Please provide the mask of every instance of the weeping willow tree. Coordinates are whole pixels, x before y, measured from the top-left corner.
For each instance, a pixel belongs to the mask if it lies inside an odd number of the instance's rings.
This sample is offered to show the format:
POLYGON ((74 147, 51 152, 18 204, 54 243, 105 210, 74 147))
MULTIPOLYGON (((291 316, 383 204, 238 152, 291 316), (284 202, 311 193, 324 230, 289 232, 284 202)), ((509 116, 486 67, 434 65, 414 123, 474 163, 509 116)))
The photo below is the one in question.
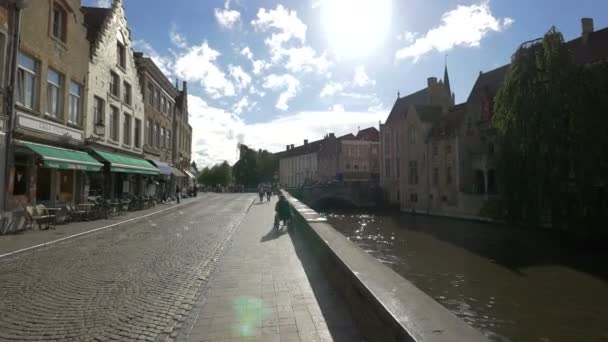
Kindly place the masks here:
POLYGON ((541 39, 522 44, 514 55, 503 86, 496 95, 493 122, 497 130, 497 139, 500 147, 499 156, 499 181, 508 221, 535 225, 550 219, 555 226, 572 229, 577 228, 588 229, 597 217, 597 194, 605 173, 607 138, 606 126, 608 114, 606 110, 607 76, 605 64, 587 65, 576 65, 571 53, 565 44, 561 34, 553 28, 541 39))

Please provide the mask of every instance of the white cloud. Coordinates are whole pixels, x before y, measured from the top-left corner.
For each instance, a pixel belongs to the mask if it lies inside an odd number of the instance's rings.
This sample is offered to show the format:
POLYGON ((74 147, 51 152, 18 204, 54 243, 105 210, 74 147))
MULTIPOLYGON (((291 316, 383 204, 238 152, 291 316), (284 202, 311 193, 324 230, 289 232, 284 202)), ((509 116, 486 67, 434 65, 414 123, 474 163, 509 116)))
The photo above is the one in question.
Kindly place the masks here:
POLYGON ((258 89, 254 86, 251 86, 249 90, 250 94, 254 95, 258 95, 260 97, 264 97, 266 94, 267 93, 258 89))
POLYGON ((417 39, 412 43, 398 50, 395 55, 397 60, 412 58, 415 62, 423 55, 435 50, 442 52, 449 50, 457 46, 464 46, 475 47, 480 45, 480 41, 490 32, 499 32, 508 27, 513 23, 513 19, 505 17, 502 21, 492 15, 488 1, 484 1, 480 3, 468 6, 460 5, 455 9, 447 12, 443 14, 441 19, 442 23, 437 27, 430 30, 423 36, 417 39))
POLYGON ((355 68, 355 71, 353 79, 353 83, 355 86, 362 87, 369 85, 373 86, 376 84, 375 80, 370 79, 366 72, 365 67, 364 65, 360 65, 355 68))
POLYGON ((171 26, 170 32, 169 33, 171 42, 177 47, 183 49, 187 48, 188 47, 188 43, 186 39, 182 34, 177 31, 177 26, 173 23, 171 26))
POLYGON ((107 8, 111 7, 112 3, 112 1, 110 0, 97 0, 96 3, 96 7, 100 7, 107 8))
POLYGON ((288 103, 295 96, 300 84, 299 80, 293 76, 289 74, 284 74, 280 75, 274 74, 270 74, 265 78, 262 86, 266 89, 269 89, 275 91, 283 90, 279 97, 275 106, 278 109, 282 110, 286 110, 289 108, 288 103))
POLYGON ((309 72, 316 71, 320 73, 325 73, 331 64, 327 57, 326 52, 318 56, 316 51, 309 46, 302 46, 304 47, 283 49, 280 53, 288 58, 285 65, 286 69, 295 73, 303 71, 309 72))
POLYGON ((246 47, 242 49, 240 53, 248 59, 251 60, 253 59, 253 54, 248 46, 246 46, 246 47))
POLYGON ((331 96, 339 92, 342 92, 344 88, 343 84, 335 82, 334 83, 333 81, 326 84, 321 91, 320 96, 321 98, 331 96))
POLYGON ((345 112, 345 108, 343 104, 334 104, 331 108, 332 111, 335 112, 345 112))
POLYGON ((406 43, 410 43, 414 41, 414 40, 418 35, 419 34, 412 32, 408 31, 404 31, 406 32, 400 33, 397 36, 397 40, 402 41, 403 41, 406 43))
POLYGON ((249 104, 248 98, 249 97, 245 96, 240 99, 233 107, 234 112, 238 115, 240 115, 247 106, 248 108, 249 104))
POLYGON ((242 141, 245 124, 237 115, 216 107, 209 106, 202 98, 192 95, 188 95, 188 101, 190 117, 189 123, 193 126, 193 135, 192 139, 193 151, 192 157, 200 167, 210 166, 225 160, 233 164, 238 157, 237 148, 237 144, 242 141))
POLYGON ((178 56, 175 65, 175 71, 178 76, 189 81, 200 81, 206 92, 213 98, 218 98, 222 96, 235 96, 235 88, 232 82, 227 79, 225 74, 216 64, 216 60, 221 54, 217 51, 211 48, 205 40, 201 45, 191 47, 185 54, 178 56))
POLYGON ((238 160, 237 143, 244 143, 253 148, 267 149, 272 152, 278 152, 284 150, 286 144, 301 144, 304 139, 312 141, 320 139, 327 133, 332 132, 338 136, 355 132, 358 126, 362 127, 377 126, 378 121, 385 118, 386 110, 381 108, 377 111, 357 112, 344 111, 344 107, 337 105, 336 110, 300 112, 273 118, 263 122, 248 124, 237 115, 228 111, 208 105, 202 98, 190 94, 188 98, 190 117, 190 123, 193 128, 193 160, 202 167, 209 166, 226 160, 232 164, 238 160))
POLYGON ((253 54, 248 46, 246 46, 246 47, 242 49, 240 53, 252 62, 253 67, 252 71, 254 75, 257 75, 262 71, 268 68, 269 64, 262 60, 255 60, 253 54))
POLYGON ((172 59, 164 56, 161 56, 149 43, 144 40, 134 40, 133 43, 133 48, 138 51, 143 52, 145 56, 149 57, 167 77, 173 76, 174 63, 172 59))
POLYGON ((239 89, 243 89, 247 87, 251 82, 251 76, 244 71, 240 65, 235 66, 233 65, 229 65, 229 72, 236 82, 239 89))
POLYGON ((284 65, 287 70, 291 72, 307 72, 316 71, 320 73, 325 72, 331 63, 327 57, 326 53, 319 55, 312 47, 305 45, 306 39, 307 26, 299 18, 296 11, 287 9, 280 4, 274 9, 268 10, 264 8, 259 9, 256 19, 251 22, 252 26, 257 30, 264 32, 271 31, 272 33, 269 38, 265 39, 265 44, 269 47, 272 63, 284 65))
POLYGON ((225 4, 223 9, 215 8, 214 11, 215 17, 218 23, 223 27, 229 29, 233 28, 240 20, 240 12, 236 11, 237 10, 230 9, 230 0, 226 0, 225 4))

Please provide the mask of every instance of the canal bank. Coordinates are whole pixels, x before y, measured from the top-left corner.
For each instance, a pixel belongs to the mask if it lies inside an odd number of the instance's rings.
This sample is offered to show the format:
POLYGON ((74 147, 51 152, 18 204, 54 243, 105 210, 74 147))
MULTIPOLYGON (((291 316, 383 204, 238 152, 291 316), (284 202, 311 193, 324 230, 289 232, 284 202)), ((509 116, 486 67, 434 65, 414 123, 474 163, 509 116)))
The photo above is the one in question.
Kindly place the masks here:
POLYGON ((576 250, 565 247, 558 232, 547 230, 528 230, 493 224, 376 210, 335 210, 324 214, 333 227, 364 250, 411 282, 459 317, 484 333, 501 341, 608 341, 608 269, 606 253, 576 250))
POLYGON ((314 211, 298 200, 286 194, 295 216, 293 226, 296 234, 303 240, 334 288, 339 289, 362 333, 368 341, 486 341, 487 339, 479 332, 454 315, 411 283, 349 241, 314 211))

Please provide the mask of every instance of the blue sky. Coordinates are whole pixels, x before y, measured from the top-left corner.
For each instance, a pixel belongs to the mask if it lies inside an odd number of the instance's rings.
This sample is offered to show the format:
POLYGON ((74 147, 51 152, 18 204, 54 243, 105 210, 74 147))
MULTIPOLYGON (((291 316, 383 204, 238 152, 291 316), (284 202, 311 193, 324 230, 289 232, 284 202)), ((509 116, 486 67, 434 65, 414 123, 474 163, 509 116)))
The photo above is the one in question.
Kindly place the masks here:
MULTIPOLYGON (((193 128, 193 158, 199 164, 208 165, 225 160, 235 162, 238 142, 277 152, 287 144, 301 144, 303 139, 316 140, 328 132, 343 134, 384 121, 399 91, 404 95, 424 87, 428 76, 442 77, 446 53, 452 88, 459 103, 465 100, 479 72, 489 70, 509 62, 510 57, 520 43, 540 36, 554 24, 569 40, 580 34, 580 17, 594 17, 596 30, 608 26, 608 0, 555 1, 551 0, 483 0, 479 1, 457 0, 432 1, 422 0, 286 0, 271 1, 124 0, 135 49, 152 57, 171 79, 188 80, 190 95, 190 115, 193 128)), ((82 4, 108 6, 110 0, 85 0, 82 4)))

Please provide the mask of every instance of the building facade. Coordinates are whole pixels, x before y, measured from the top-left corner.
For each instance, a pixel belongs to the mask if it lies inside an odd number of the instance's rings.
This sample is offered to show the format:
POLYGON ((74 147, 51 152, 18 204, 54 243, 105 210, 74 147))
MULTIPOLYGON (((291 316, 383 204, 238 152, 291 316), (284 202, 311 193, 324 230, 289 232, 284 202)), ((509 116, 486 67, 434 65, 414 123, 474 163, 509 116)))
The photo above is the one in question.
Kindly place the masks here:
POLYGON ((322 140, 309 143, 308 140, 304 140, 304 144, 295 148, 294 144, 286 146, 286 150, 276 155, 279 160, 279 181, 282 187, 288 188, 302 186, 316 183, 318 180, 318 155, 322 140))
MULTIPOLYGON (((421 118, 426 119, 426 113, 447 111, 454 103, 454 95, 451 91, 448 74, 446 66, 443 80, 438 81, 436 77, 428 77, 426 87, 405 97, 398 97, 385 123, 380 125, 380 185, 383 191, 386 202, 392 205, 400 205, 402 197, 402 189, 401 185, 404 165, 410 166, 410 162, 419 163, 418 159, 412 159, 407 155, 408 151, 403 151, 403 142, 407 140, 408 129, 411 131, 413 122, 405 122, 410 111, 425 113, 421 118)), ((424 132, 428 131, 428 125, 413 128, 415 133, 423 137, 424 132)))
POLYGON ((123 6, 122 0, 114 0, 110 8, 82 7, 90 43, 90 60, 88 66, 88 117, 86 121, 87 143, 105 165, 103 174, 91 175, 88 185, 91 194, 101 194, 114 197, 124 194, 141 195, 148 192, 148 186, 155 183, 147 177, 159 174, 147 168, 148 163, 143 158, 144 107, 137 67, 132 49, 131 35, 123 6), (117 159, 129 159, 128 168, 123 167, 117 159), (114 162, 108 159, 115 153, 114 162))
POLYGON ((346 182, 351 181, 367 181, 378 180, 379 174, 379 134, 377 128, 371 127, 361 131, 355 136, 351 134, 341 137, 336 138, 333 133, 329 134, 323 139, 318 155, 318 180, 323 183, 334 181, 346 182))
POLYGON ((14 163, 10 171, 10 180, 7 191, 9 195, 9 208, 17 208, 38 203, 51 204, 58 202, 74 202, 82 199, 86 172, 98 170, 100 165, 94 161, 78 163, 74 160, 52 160, 46 152, 67 155, 78 155, 77 149, 85 143, 89 44, 79 0, 51 0, 46 1, 30 1, 28 6, 22 11, 21 39, 17 61, 14 134, 14 163))
POLYGON ((185 177, 178 177, 177 182, 181 189, 185 190, 192 187, 196 181, 195 177, 189 170, 191 165, 192 141, 192 127, 189 122, 188 99, 188 95, 187 82, 183 81, 181 91, 176 83, 176 87, 178 94, 175 100, 175 105, 173 115, 173 133, 172 154, 173 164, 187 176, 185 177))
MULTIPOLYGON (((180 99, 181 93, 171 82, 151 59, 140 53, 134 53, 138 69, 139 78, 144 100, 144 130, 143 147, 144 157, 155 164, 159 169, 161 174, 154 190, 155 195, 162 199, 172 198, 175 194, 175 187, 179 179, 187 177, 182 171, 174 167, 173 151, 180 151, 174 144, 174 127, 175 111, 177 110, 176 101, 180 99)), ((182 151, 182 156, 184 155, 190 156, 182 151)))

